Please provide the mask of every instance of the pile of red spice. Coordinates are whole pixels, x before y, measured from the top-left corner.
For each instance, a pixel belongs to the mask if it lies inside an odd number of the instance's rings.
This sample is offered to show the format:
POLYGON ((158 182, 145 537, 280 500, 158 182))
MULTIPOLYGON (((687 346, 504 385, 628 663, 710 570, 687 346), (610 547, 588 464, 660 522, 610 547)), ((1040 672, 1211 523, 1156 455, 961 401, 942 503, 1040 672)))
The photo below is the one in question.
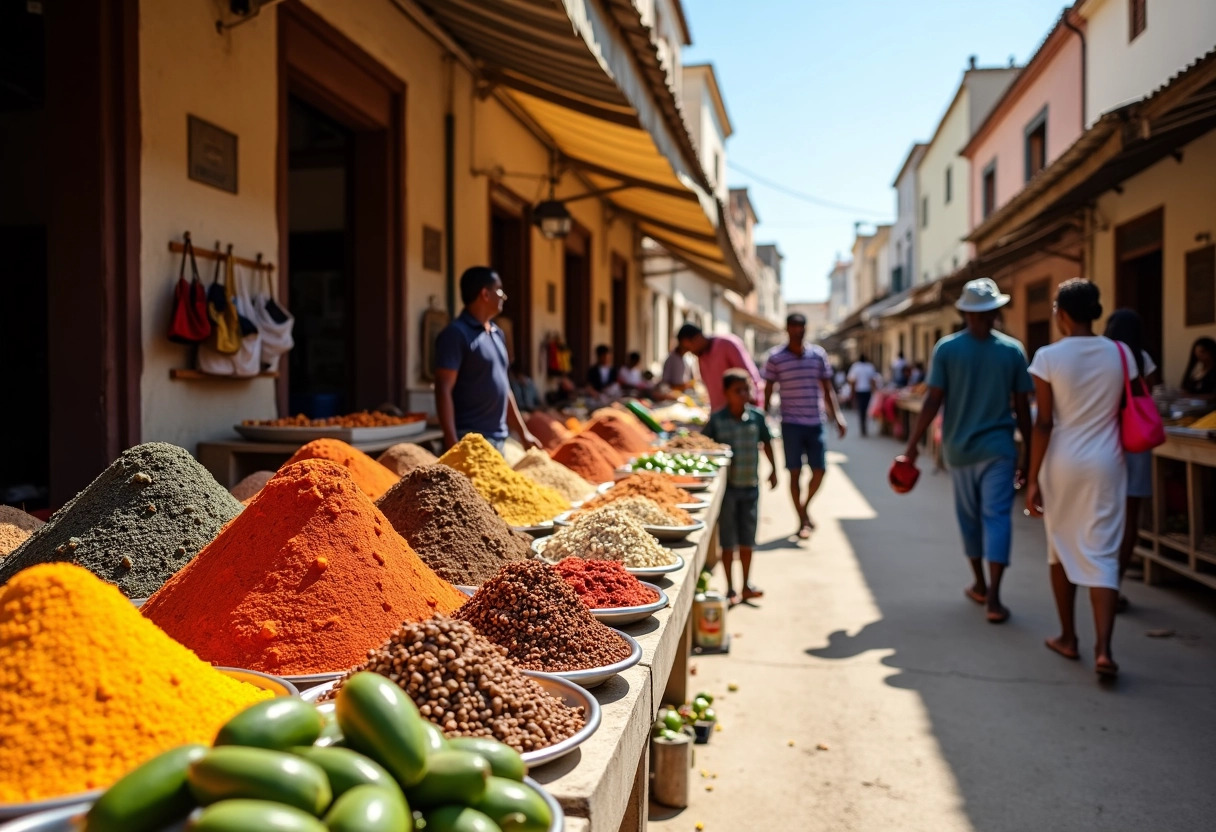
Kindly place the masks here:
POLYGON ((624 464, 624 458, 600 437, 593 433, 580 433, 564 441, 552 454, 553 459, 569 468, 591 483, 596 484, 613 481, 616 468, 624 464))
POLYGON ((346 468, 359 488, 373 501, 378 499, 399 480, 399 476, 366 454, 341 440, 333 439, 318 439, 304 445, 285 463, 284 467, 303 460, 312 459, 330 460, 346 468))
POLYGON ((464 595, 429 569, 355 483, 347 469, 327 460, 308 460, 284 466, 221 533, 144 604, 143 614, 206 661, 284 675, 342 671, 366 659, 367 651, 381 644, 405 621, 417 621, 452 612, 466 600, 464 595))
POLYGON ((566 557, 554 565, 558 572, 575 591, 589 609, 602 609, 640 606, 652 603, 659 598, 658 593, 646 586, 626 570, 622 562, 613 560, 586 560, 575 557, 566 557))
POLYGON ((651 441, 626 420, 622 418, 606 414, 593 420, 585 427, 584 432, 597 435, 621 454, 628 457, 651 450, 651 441))
POLYGON ((546 450, 552 451, 572 435, 571 431, 559 420, 549 414, 542 411, 536 411, 529 415, 526 421, 527 428, 546 450))

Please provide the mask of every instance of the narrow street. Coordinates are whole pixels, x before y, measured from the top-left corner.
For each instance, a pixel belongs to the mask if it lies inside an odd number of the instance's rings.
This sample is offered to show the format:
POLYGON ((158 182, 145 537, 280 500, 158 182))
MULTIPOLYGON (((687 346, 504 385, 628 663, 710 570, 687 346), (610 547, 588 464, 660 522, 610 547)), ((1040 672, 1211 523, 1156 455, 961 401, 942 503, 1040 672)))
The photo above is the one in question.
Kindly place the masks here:
POLYGON ((651 806, 651 829, 665 830, 824 830, 1210 830, 1216 801, 1212 785, 1216 746, 1216 596, 1179 581, 1165 588, 1129 581, 1130 610, 1118 619, 1114 649, 1124 671, 1114 688, 1100 687, 1091 667, 1092 623, 1088 599, 1078 599, 1083 662, 1070 664, 1042 647, 1056 625, 1046 572, 1042 528, 1016 508, 1013 567, 1006 579, 1005 600, 1014 615, 1006 625, 993 627, 962 593, 969 573, 958 543, 947 474, 925 471, 913 494, 897 497, 886 484, 886 469, 900 445, 888 437, 858 438, 855 433, 830 445, 828 478, 812 512, 819 528, 808 545, 787 536, 796 526, 784 483, 765 495, 753 581, 767 592, 759 603, 734 609, 726 622, 734 640, 729 656, 696 656, 693 689, 711 691, 722 728, 707 746, 696 746, 689 808, 681 812, 651 806), (1147 637, 1152 630, 1174 631, 1170 638, 1147 637))

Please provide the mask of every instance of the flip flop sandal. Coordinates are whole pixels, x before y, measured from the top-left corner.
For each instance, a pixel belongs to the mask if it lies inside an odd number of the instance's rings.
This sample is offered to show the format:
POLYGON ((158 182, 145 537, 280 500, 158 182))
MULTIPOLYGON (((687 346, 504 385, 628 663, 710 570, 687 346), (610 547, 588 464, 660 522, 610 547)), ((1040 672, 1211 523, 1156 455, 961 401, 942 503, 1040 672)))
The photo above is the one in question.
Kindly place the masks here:
POLYGON ((1073 661, 1079 661, 1080 655, 1078 651, 1074 651, 1070 652, 1056 645, 1052 640, 1048 639, 1044 643, 1047 648, 1058 655, 1066 659, 1073 661))
POLYGON ((1007 610, 1000 612, 996 612, 990 611, 986 613, 986 620, 991 624, 1002 624, 1009 620, 1011 613, 1007 610))
POLYGON ((742 595, 743 601, 758 599, 764 597, 764 591, 750 586, 743 591, 742 595))
POLYGON ((1116 678, 1119 673, 1119 667, 1117 663, 1109 660, 1105 662, 1095 664, 1095 671, 1101 680, 1111 680, 1116 678))
POLYGON ((966 597, 977 604, 983 605, 987 603, 987 595, 976 592, 971 588, 966 588, 965 593, 966 597))

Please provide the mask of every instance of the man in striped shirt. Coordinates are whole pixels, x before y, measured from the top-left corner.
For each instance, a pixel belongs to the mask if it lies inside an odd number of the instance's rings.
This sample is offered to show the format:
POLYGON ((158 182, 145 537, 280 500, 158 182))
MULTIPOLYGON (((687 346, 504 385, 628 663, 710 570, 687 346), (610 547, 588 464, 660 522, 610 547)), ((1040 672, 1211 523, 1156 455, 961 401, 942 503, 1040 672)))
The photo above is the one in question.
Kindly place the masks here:
POLYGON ((838 407, 833 381, 833 372, 823 348, 805 343, 806 317, 795 312, 787 317, 788 344, 773 351, 766 362, 763 374, 765 381, 765 412, 770 409, 773 390, 780 389, 781 432, 786 464, 790 477, 790 493, 800 520, 799 539, 808 539, 814 526, 809 515, 809 505, 821 486, 826 467, 823 422, 823 411, 826 404, 827 414, 835 424, 840 439, 846 435, 846 423, 838 407), (800 481, 804 464, 811 468, 812 474, 804 501, 800 481))

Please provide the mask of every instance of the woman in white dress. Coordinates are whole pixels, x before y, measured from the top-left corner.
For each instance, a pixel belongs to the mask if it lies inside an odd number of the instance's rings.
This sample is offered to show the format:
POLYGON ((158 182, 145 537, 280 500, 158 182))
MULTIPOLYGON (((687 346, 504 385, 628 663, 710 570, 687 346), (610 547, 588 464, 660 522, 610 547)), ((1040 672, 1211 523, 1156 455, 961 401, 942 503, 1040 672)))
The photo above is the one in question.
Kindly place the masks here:
MULTIPOLYGON (((1036 385, 1037 417, 1032 437, 1031 467, 1026 498, 1027 513, 1045 518, 1052 587, 1061 624, 1061 635, 1045 641, 1048 648, 1069 659, 1079 659, 1074 613, 1076 586, 1089 587, 1096 629, 1095 669, 1101 677, 1113 677, 1119 672, 1110 647, 1118 599, 1120 546, 1123 538, 1127 477, 1120 435, 1120 406, 1124 388, 1121 349, 1114 341, 1095 335, 1092 322, 1102 315, 1098 288, 1088 281, 1075 278, 1060 285, 1056 299, 1056 324, 1064 339, 1038 350, 1029 369, 1036 385)), ((1128 371, 1135 376, 1137 363, 1131 360, 1128 371)))

